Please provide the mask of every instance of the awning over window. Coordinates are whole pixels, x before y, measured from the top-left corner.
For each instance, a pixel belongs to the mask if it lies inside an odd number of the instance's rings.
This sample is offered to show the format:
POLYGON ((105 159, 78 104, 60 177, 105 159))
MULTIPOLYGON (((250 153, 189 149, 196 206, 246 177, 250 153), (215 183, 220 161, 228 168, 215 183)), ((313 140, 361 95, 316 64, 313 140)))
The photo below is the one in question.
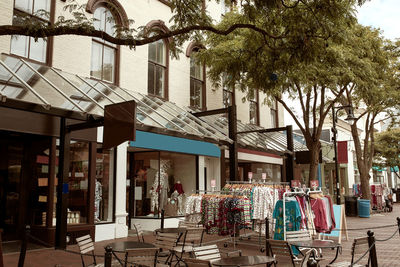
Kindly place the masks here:
POLYGON ((206 142, 164 135, 146 132, 140 131, 136 131, 136 141, 130 142, 130 146, 135 147, 142 148, 159 150, 164 151, 176 152, 190 154, 207 156, 216 157, 220 157, 221 152, 218 146, 214 144, 206 142))
MULTIPOLYGON (((238 134, 237 139, 240 146, 246 148, 251 149, 251 148, 264 150, 269 151, 287 152, 287 141, 286 134, 283 130, 283 132, 277 132, 259 133, 255 132, 243 134, 238 134)), ((222 133, 229 137, 228 128, 228 120, 225 116, 217 115, 211 115, 209 116, 203 116, 199 118, 203 120, 208 124, 212 125, 222 133)), ((262 127, 250 124, 245 124, 237 120, 237 131, 239 132, 255 130, 259 130, 263 129, 262 127)), ((294 140, 294 151, 308 151, 307 147, 298 141, 294 140)))
POLYGON ((138 129, 155 132, 161 132, 167 135, 182 136, 186 138, 205 139, 217 143, 222 141, 228 143, 232 142, 228 137, 203 121, 197 118, 187 111, 170 102, 105 83, 101 81, 61 71, 57 69, 26 61, 22 59, 2 54, 0 60, 0 105, 31 111, 36 111, 40 108, 50 114, 58 115, 62 114, 66 117, 77 119, 81 116, 83 121, 89 116, 103 117, 105 105, 134 100, 137 104, 136 116, 138 129))

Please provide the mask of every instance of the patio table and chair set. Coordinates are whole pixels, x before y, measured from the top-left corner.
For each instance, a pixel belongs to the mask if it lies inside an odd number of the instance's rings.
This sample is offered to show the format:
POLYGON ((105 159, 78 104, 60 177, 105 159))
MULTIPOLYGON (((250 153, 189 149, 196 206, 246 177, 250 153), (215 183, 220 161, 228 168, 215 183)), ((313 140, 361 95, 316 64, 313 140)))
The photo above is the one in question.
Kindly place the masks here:
MULTIPOLYGON (((334 259, 326 266, 331 267, 338 267, 351 266, 358 267, 367 265, 353 264, 356 254, 363 253, 368 247, 368 240, 365 238, 355 239, 352 248, 352 258, 351 262, 335 262, 342 246, 338 243, 330 240, 314 240, 310 237, 302 235, 294 235, 285 241, 266 239, 266 255, 248 256, 243 256, 240 250, 226 251, 220 250, 216 244, 208 245, 203 245, 204 228, 196 224, 181 222, 178 228, 162 228, 155 230, 156 240, 152 243, 146 243, 140 225, 135 225, 138 241, 121 241, 108 244, 107 247, 112 247, 112 253, 115 259, 111 262, 113 267, 120 266, 124 267, 133 266, 163 267, 172 266, 198 267, 227 266, 252 266, 254 265, 303 267, 312 266, 318 266, 322 256, 322 249, 336 249, 336 254, 334 259), (300 252, 298 256, 293 255, 295 250, 300 252)), ((89 235, 87 235, 76 239, 81 252, 82 267, 95 266, 97 267, 104 266, 104 264, 97 264, 94 252, 94 244, 89 235), (84 261, 90 261, 89 265, 84 261)))

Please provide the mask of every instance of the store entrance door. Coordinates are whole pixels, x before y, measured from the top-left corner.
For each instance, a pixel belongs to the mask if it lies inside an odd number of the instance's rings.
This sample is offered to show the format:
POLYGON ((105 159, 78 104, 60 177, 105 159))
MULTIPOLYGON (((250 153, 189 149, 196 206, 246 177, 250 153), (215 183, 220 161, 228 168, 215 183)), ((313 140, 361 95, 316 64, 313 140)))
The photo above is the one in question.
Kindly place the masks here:
POLYGON ((0 212, 0 226, 3 230, 3 241, 8 241, 20 239, 23 232, 25 224, 30 224, 29 217, 29 213, 35 205, 32 192, 34 187, 33 182, 36 171, 35 168, 35 162, 38 149, 42 150, 44 144, 48 142, 49 138, 8 132, 0 132, 0 212))

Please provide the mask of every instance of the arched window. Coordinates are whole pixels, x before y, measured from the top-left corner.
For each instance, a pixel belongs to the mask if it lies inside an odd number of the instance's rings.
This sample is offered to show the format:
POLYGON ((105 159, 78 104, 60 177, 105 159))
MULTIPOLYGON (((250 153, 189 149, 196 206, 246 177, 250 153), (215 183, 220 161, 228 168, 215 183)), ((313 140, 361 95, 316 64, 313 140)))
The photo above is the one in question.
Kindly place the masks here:
MULTIPOLYGON (((43 63, 48 63, 50 53, 47 39, 39 38, 36 42, 33 37, 18 35, 12 35, 11 42, 10 53, 19 56, 43 63)), ((24 17, 28 17, 33 20, 39 20, 45 22, 50 23, 50 18, 48 14, 52 11, 51 6, 51 0, 15 0, 14 5, 14 11, 13 24, 15 25, 21 22, 17 18, 24 17)), ((48 40, 52 40, 49 37, 48 40)))
MULTIPOLYGON (((159 98, 168 99, 168 69, 169 61, 168 40, 159 40, 149 44, 148 47, 148 94, 159 97, 159 98)), ((146 27, 149 35, 154 34, 160 31, 169 31, 162 21, 151 21, 146 27)))
POLYGON ((206 108, 206 96, 205 75, 205 65, 200 62, 195 58, 196 52, 199 52, 200 47, 196 46, 191 49, 190 58, 190 106, 194 108, 205 110, 206 108))
MULTIPOLYGON (((93 38, 92 41, 91 67, 90 72, 91 77, 106 81, 106 82, 115 83, 116 79, 116 71, 117 67, 116 60, 117 56, 118 46, 103 40, 99 38, 93 38)), ((94 25, 95 29, 103 31, 110 35, 115 35, 115 24, 116 20, 110 10, 103 6, 95 8, 94 15, 94 25)))

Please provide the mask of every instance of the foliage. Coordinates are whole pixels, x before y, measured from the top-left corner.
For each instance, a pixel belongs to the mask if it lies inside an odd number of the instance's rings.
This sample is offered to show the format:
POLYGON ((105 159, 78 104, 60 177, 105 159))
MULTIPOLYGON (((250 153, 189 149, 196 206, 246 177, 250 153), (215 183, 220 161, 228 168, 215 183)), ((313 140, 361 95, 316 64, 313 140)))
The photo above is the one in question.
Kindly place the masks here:
POLYGON ((386 131, 377 134, 375 145, 375 151, 377 158, 387 166, 392 167, 392 168, 396 167, 400 168, 400 128, 395 128, 393 129, 389 129, 386 131))

